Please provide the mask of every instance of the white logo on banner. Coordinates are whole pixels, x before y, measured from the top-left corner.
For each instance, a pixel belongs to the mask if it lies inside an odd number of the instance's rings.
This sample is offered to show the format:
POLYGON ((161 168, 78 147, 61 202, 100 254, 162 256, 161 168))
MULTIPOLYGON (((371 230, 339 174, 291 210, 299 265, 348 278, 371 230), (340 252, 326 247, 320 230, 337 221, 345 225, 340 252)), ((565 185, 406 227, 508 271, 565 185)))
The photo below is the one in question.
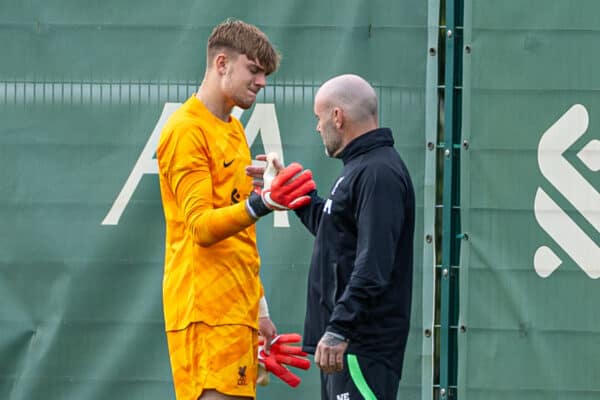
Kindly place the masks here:
MULTIPOLYGON (((106 225, 117 225, 121 216, 128 204, 144 174, 158 174, 158 163, 154 156, 159 142, 160 134, 170 115, 181 106, 181 103, 165 103, 163 110, 151 134, 134 167, 108 213, 101 224, 106 225)), ((281 155, 280 159, 284 163, 283 151, 278 123, 274 104, 256 104, 245 128, 247 142, 251 147, 260 132, 264 148, 265 154, 269 152, 276 152, 281 155)), ((275 211, 274 216, 274 227, 289 227, 288 215, 286 211, 275 211)), ((242 109, 236 107, 231 114, 239 119, 243 113, 242 109)))
MULTIPOLYGON (((587 130, 589 123, 588 112, 583 105, 575 104, 543 134, 538 147, 538 163, 542 174, 575 208, 593 227, 600 234, 600 193, 575 168, 564 156, 565 151, 571 147, 587 130)), ((600 248, 596 242, 600 236, 591 237, 540 187, 538 187, 534 205, 535 216, 539 224, 551 237, 577 264, 590 278, 596 279, 600 277, 600 248)), ((549 246, 540 246, 534 255, 534 268, 538 275, 545 278, 552 274, 563 262, 549 246)), ((600 140, 592 139, 577 155, 584 165, 592 171, 597 173, 600 169, 600 140)))

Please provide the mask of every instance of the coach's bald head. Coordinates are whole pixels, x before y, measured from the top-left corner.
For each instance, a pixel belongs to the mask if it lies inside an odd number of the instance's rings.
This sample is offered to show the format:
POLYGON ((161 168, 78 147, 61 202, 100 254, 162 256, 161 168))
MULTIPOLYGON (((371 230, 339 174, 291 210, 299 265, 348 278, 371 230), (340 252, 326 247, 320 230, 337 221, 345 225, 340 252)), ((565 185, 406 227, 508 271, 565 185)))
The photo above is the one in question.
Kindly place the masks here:
POLYGON ((340 107, 347 114, 346 118, 356 121, 360 121, 368 119, 377 119, 377 99, 375 91, 369 83, 360 76, 351 74, 345 74, 333 78, 325 82, 319 89, 315 97, 315 101, 320 98, 330 107, 340 107))
POLYGON ((351 74, 345 74, 333 78, 325 82, 318 90, 316 94, 314 107, 316 116, 319 121, 317 128, 323 139, 326 149, 326 153, 331 156, 335 156, 353 139, 378 127, 378 113, 376 92, 370 84, 360 76, 351 74))

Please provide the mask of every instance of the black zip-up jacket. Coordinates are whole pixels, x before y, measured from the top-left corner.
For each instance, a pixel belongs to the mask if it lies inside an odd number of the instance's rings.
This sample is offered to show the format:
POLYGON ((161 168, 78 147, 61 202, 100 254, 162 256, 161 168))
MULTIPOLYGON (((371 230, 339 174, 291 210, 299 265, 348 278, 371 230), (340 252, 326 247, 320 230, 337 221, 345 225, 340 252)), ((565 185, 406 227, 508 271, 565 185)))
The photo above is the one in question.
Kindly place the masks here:
POLYGON ((325 331, 337 333, 349 339, 348 353, 369 357, 385 363, 401 375, 403 361, 410 320, 413 261, 413 244, 415 209, 414 189, 406 166, 393 146, 394 142, 390 129, 380 128, 359 136, 347 145, 337 157, 342 159, 344 166, 341 174, 334 183, 327 199, 320 198, 315 191, 311 193, 311 204, 296 211, 302 222, 312 234, 316 235, 308 280, 308 290, 303 349, 312 354, 325 331))

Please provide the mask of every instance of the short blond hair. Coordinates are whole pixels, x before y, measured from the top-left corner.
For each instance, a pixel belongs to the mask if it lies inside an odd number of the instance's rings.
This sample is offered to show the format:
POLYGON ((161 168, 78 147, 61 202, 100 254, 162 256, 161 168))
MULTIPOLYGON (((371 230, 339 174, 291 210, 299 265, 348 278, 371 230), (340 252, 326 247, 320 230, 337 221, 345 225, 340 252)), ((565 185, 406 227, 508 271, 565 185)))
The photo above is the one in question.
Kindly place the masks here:
POLYGON ((277 70, 280 60, 280 55, 263 32, 255 26, 236 19, 228 19, 216 26, 213 30, 208 40, 207 49, 207 56, 209 60, 213 59, 217 52, 225 50, 232 50, 240 54, 244 54, 250 59, 254 61, 258 61, 265 69, 267 75, 277 70))

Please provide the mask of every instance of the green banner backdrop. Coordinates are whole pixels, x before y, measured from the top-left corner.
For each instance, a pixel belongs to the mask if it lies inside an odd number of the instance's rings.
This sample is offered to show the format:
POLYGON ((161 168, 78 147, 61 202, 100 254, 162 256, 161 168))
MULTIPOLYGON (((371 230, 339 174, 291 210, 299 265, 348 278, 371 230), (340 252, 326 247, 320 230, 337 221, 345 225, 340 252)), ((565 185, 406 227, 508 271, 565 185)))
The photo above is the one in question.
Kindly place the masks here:
MULTIPOLYGON (((0 6, 0 39, 3 53, 0 71, 0 165, 2 171, 0 213, 0 399, 20 400, 121 399, 174 399, 162 314, 162 285, 164 229, 154 151, 162 119, 196 90, 204 71, 204 45, 213 26, 231 16, 261 26, 284 55, 280 71, 269 78, 269 84, 253 109, 240 114, 255 154, 280 146, 286 161, 298 160, 313 170, 321 192, 328 190, 341 167, 340 161, 326 159, 315 126, 311 103, 317 86, 332 75, 351 72, 361 74, 375 86, 380 100, 381 125, 392 127, 397 147, 408 164, 416 186, 418 210, 412 323, 399 399, 431 399, 432 339, 422 335, 424 325, 431 328, 433 292, 431 280, 433 259, 431 249, 423 248, 424 219, 433 223, 433 158, 426 154, 426 124, 435 136, 435 114, 426 115, 426 86, 435 91, 435 80, 427 79, 428 3, 416 0, 344 1, 180 1, 176 3, 108 0, 85 5, 71 0, 55 2, 5 1, 0 6)), ((257 227, 263 278, 273 318, 280 332, 302 332, 307 272, 313 240, 292 213, 261 219, 257 227)), ((299 373, 304 383, 295 390, 276 380, 258 392, 261 399, 318 399, 318 370, 314 368, 299 373)))
POLYGON ((600 123, 600 76, 597 72, 600 50, 599 2, 593 0, 571 1, 465 1, 465 43, 472 51, 465 54, 463 120, 463 137, 470 145, 461 153, 461 175, 462 225, 469 238, 462 246, 460 293, 460 324, 467 328, 459 336, 459 399, 597 400, 600 390, 600 347, 600 292, 597 279, 600 274, 600 123))

